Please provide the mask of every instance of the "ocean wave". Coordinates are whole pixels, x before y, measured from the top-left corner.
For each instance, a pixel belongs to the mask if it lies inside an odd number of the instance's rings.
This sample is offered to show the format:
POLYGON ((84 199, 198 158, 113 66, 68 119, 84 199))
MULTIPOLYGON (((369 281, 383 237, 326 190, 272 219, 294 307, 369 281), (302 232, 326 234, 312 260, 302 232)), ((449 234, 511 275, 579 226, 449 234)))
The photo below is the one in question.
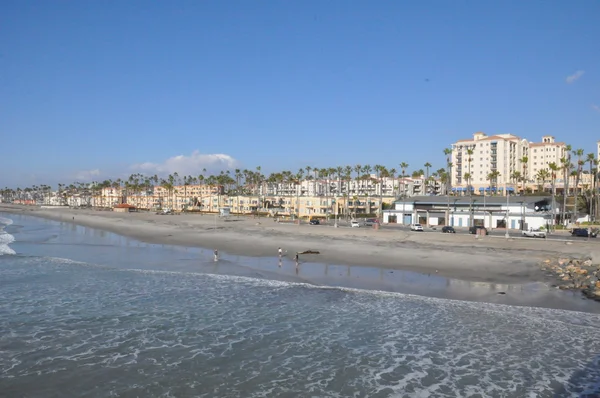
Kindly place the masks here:
POLYGON ((0 255, 14 255, 17 253, 11 248, 10 248, 9 244, 13 243, 15 240, 14 236, 2 230, 0 230, 0 255))
POLYGON ((1 217, 0 215, 0 225, 7 226, 11 225, 13 224, 13 220, 9 218, 1 217))
MULTIPOLYGON (((600 315, 596 314, 583 313, 577 311, 527 306, 514 306, 506 304, 479 302, 424 296, 415 294, 334 286, 315 285, 308 283, 273 280, 243 276, 204 273, 157 270, 131 269, 123 269, 122 272, 133 272, 147 274, 181 276, 203 278, 209 278, 224 282, 241 283, 255 287, 265 287, 275 289, 301 288, 322 291, 333 291, 352 295, 360 307, 361 298, 390 299, 392 303, 396 300, 404 300, 417 301, 433 305, 446 306, 452 306, 459 309, 475 309, 491 314, 517 316, 528 322, 554 322, 553 328, 562 323, 570 326, 587 327, 594 329, 600 329, 600 315), (585 314, 585 319, 581 318, 581 314, 585 314)), ((367 306, 372 302, 367 300, 367 306)), ((368 311, 372 308, 364 308, 368 311)))
MULTIPOLYGON (((36 295, 31 295, 24 284, 12 284, 12 305, 6 307, 5 336, 0 336, 6 350, 0 358, 0 379, 3 384, 34 396, 38 386, 50 387, 66 380, 77 395, 89 395, 104 380, 114 380, 106 386, 117 396, 163 396, 168 389, 174 396, 239 396, 242 390, 247 397, 274 396, 391 396, 454 397, 459 396, 524 397, 535 391, 544 396, 563 386, 570 394, 583 386, 594 392, 593 379, 600 372, 589 354, 599 348, 596 331, 572 327, 556 327, 552 324, 531 323, 519 316, 519 309, 503 314, 465 303, 383 292, 379 294, 353 289, 340 289, 241 277, 130 269, 116 272, 87 272, 67 272, 56 280, 58 284, 36 284, 36 295), (572 387, 575 371, 584 370, 580 384, 572 387), (88 383, 92 373, 97 383, 88 383), (36 383, 27 382, 36 376, 36 383)), ((72 264, 55 258, 53 262, 72 264)))

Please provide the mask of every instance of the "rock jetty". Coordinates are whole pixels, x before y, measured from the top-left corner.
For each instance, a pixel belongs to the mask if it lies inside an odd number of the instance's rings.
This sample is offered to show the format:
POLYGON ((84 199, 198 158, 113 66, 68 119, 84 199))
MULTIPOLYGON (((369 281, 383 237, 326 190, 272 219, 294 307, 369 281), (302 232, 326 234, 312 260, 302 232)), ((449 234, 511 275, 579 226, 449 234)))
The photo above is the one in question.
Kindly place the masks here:
POLYGON ((600 301, 600 264, 595 264, 590 257, 577 258, 560 257, 556 259, 546 259, 541 265, 541 269, 547 272, 547 276, 551 277, 556 282, 553 286, 566 290, 579 290, 588 298, 600 301))

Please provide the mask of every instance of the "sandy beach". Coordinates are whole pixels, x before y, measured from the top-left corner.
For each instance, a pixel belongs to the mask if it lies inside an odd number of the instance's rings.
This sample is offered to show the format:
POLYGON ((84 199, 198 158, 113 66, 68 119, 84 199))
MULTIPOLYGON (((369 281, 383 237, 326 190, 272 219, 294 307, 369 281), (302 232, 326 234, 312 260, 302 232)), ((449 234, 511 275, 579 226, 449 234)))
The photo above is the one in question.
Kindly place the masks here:
POLYGON ((477 238, 473 235, 432 233, 417 233, 393 228, 376 230, 369 228, 335 228, 324 225, 317 226, 276 223, 270 218, 260 218, 232 217, 226 220, 210 215, 189 214, 173 215, 159 215, 152 213, 119 213, 107 211, 60 208, 51 209, 2 204, 0 211, 25 214, 102 229, 150 243, 176 245, 214 249, 230 254, 265 257, 276 256, 278 247, 282 248, 286 256, 293 257, 295 253, 310 250, 320 251, 319 255, 305 255, 301 260, 331 264, 372 266, 395 270, 405 270, 476 282, 505 283, 523 283, 549 280, 546 274, 540 269, 539 264, 546 259, 564 256, 597 258, 598 252, 594 241, 565 242, 552 240, 510 239, 495 237, 477 238))

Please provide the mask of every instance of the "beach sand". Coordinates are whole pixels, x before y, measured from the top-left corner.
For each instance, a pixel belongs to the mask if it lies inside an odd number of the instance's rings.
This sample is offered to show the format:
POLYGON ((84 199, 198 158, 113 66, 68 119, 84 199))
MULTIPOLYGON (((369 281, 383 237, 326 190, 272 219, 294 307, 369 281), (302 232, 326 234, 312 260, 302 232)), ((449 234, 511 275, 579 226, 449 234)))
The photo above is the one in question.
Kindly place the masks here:
POLYGON ((119 213, 108 211, 59 208, 52 209, 2 204, 0 211, 20 213, 102 229, 150 243, 176 245, 214 249, 230 254, 260 257, 275 257, 280 246, 287 257, 292 258, 298 252, 309 250, 319 251, 319 255, 301 255, 301 260, 332 264, 371 266, 394 270, 404 270, 437 275, 466 281, 514 284, 549 280, 539 266, 543 260, 560 256, 592 256, 597 259, 597 250, 593 242, 579 241, 570 243, 555 240, 511 239, 490 236, 481 238, 466 234, 419 233, 393 228, 376 230, 371 228, 335 228, 325 225, 313 226, 274 222, 272 218, 231 217, 224 219, 211 215, 188 214, 174 215, 160 215, 145 212, 119 213))

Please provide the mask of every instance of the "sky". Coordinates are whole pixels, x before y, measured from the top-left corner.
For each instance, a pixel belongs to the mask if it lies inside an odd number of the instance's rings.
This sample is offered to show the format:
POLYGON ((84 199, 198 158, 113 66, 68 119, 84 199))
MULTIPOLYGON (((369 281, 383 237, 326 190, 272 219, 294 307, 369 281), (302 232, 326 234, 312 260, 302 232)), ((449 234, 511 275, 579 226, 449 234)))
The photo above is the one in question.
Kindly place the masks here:
POLYGON ((512 133, 537 142, 546 133, 593 154, 600 136, 600 2, 595 0, 417 1, 378 0, 224 1, 103 1, 3 0, 0 5, 0 188, 123 178, 133 173, 197 175, 206 170, 261 168, 266 173, 310 167, 367 164, 398 168, 399 162, 409 163, 409 171, 422 168, 429 161, 435 169, 446 166, 443 148, 480 130, 488 134, 512 133))

